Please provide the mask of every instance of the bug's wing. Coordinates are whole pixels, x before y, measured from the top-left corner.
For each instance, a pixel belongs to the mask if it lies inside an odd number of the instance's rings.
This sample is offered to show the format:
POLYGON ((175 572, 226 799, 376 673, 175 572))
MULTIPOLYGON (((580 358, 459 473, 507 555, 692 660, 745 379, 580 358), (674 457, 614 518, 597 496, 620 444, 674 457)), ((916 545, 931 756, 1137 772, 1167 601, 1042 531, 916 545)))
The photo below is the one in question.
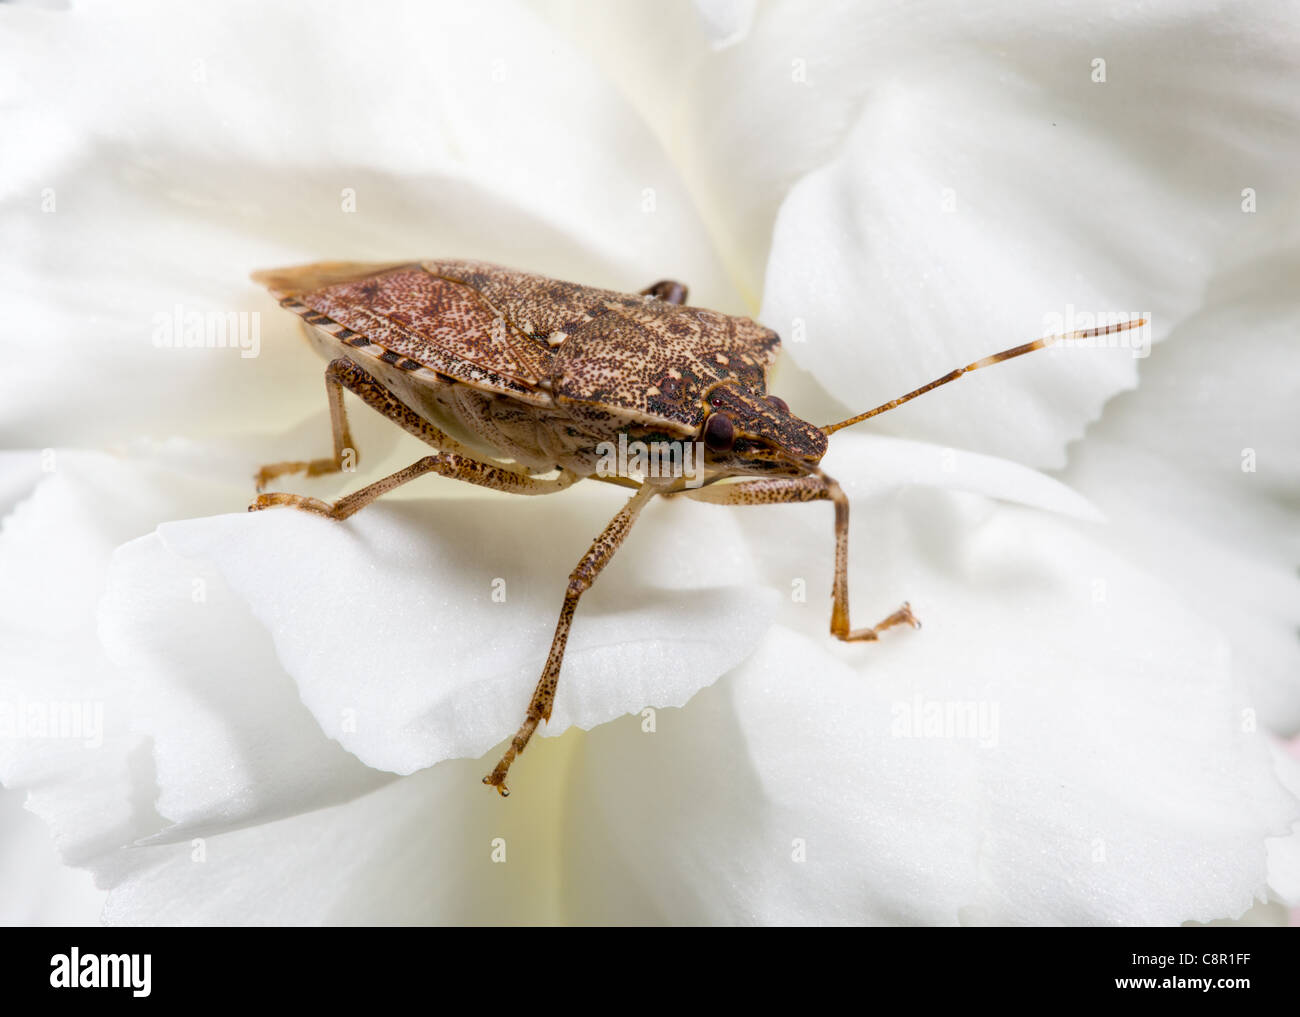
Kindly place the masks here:
POLYGON ((583 404, 603 420, 615 413, 692 432, 702 422, 704 396, 721 380, 733 380, 755 393, 765 393, 767 369, 774 363, 781 343, 776 333, 751 320, 696 307, 670 304, 644 296, 573 284, 480 262, 440 261, 423 263, 428 271, 472 287, 524 333, 546 343, 554 352, 551 378, 554 394, 580 413, 575 404, 583 404))
POLYGON ((702 308, 671 304, 640 294, 632 294, 575 284, 481 262, 469 261, 424 261, 427 271, 471 286, 522 330, 557 347, 582 326, 612 312, 643 327, 642 334, 670 353, 682 351, 717 365, 716 354, 721 353, 743 371, 750 366, 765 369, 774 363, 781 343, 777 334, 748 318, 730 316, 702 308))
POLYGON ((582 324, 604 313, 612 306, 643 306, 648 298, 559 280, 483 262, 482 261, 424 261, 426 270, 441 277, 461 282, 471 287, 522 331, 557 347, 582 324))
POLYGON ((419 262, 380 264, 325 262, 253 273, 253 279, 267 286, 280 302, 312 324, 337 333, 335 326, 350 330, 384 351, 382 356, 409 360, 453 379, 485 390, 538 399, 537 382, 549 377, 552 354, 546 342, 525 333, 471 285, 429 271, 419 262))

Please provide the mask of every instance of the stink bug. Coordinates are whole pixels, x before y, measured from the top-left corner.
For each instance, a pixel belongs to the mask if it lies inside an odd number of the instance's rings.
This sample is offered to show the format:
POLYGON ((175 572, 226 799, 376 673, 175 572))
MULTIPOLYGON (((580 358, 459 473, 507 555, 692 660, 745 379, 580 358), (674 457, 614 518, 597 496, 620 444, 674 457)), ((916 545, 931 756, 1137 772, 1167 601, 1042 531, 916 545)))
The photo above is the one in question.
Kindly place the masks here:
POLYGON ((849 503, 840 486, 819 468, 830 434, 900 405, 968 372, 1045 347, 1060 339, 1102 335, 1143 325, 1139 320, 1039 339, 973 362, 885 404, 836 424, 818 427, 797 418, 781 398, 767 394, 767 372, 779 350, 779 336, 751 319, 688 306, 686 286, 663 280, 634 295, 583 286, 479 262, 429 261, 375 264, 329 262, 253 273, 285 307, 300 316, 315 347, 329 362, 324 372, 335 448, 331 457, 271 464, 258 471, 258 490, 284 473, 335 473, 354 452, 343 399, 345 389, 435 449, 435 453, 332 503, 288 493, 260 493, 249 511, 284 505, 342 520, 399 485, 430 472, 500 491, 529 495, 556 493, 584 479, 620 484, 635 491, 570 573, 551 648, 520 728, 485 782, 506 796, 506 772, 540 724, 550 717, 568 634, 579 599, 623 542, 642 509, 654 495, 681 496, 729 506, 828 501, 834 504, 835 557, 830 633, 843 641, 872 641, 893 625, 920 626, 907 603, 871 628, 850 626, 847 583, 849 503), (682 476, 634 476, 601 468, 613 443, 657 439, 692 444, 703 460, 698 484, 682 476))

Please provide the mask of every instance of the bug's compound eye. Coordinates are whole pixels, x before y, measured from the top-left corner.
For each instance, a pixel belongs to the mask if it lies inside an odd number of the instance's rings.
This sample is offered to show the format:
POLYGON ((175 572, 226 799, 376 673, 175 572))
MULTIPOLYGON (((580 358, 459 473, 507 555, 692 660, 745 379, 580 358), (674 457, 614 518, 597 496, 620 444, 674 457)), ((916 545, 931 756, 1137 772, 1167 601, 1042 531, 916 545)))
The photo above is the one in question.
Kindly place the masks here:
POLYGON ((780 397, 773 395, 769 395, 765 397, 769 403, 782 413, 789 413, 789 404, 780 397))
POLYGON ((714 412, 706 419, 703 429, 703 440, 707 448, 716 452, 728 451, 733 447, 735 439, 735 429, 731 418, 724 413, 714 412))

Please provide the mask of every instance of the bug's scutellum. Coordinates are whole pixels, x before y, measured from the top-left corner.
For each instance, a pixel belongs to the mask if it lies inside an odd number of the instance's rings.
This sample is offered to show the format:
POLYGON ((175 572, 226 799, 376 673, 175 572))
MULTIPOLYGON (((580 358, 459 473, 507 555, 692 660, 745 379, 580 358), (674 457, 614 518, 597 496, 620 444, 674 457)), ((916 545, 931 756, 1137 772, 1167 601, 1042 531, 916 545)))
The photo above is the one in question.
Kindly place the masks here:
POLYGON ((766 392, 767 372, 780 346, 776 334, 751 320, 686 306, 687 288, 665 279, 634 295, 576 285, 478 262, 428 261, 387 264, 321 263, 253 274, 288 308, 305 320, 309 336, 328 363, 325 375, 334 446, 331 457, 271 464, 258 471, 258 490, 281 474, 332 474, 354 450, 343 399, 345 389, 437 451, 333 503, 287 493, 259 494, 249 511, 284 505, 342 520, 406 481, 432 473, 504 492, 531 495, 555 493, 587 478, 635 490, 570 573, 551 647, 520 728, 485 781, 505 796, 508 769, 552 710, 565 647, 578 602, 622 543, 645 505, 657 494, 734 506, 826 501, 834 504, 835 557, 830 633, 843 641, 870 641, 897 624, 920 626, 907 603, 872 627, 851 628, 847 582, 849 503, 839 485, 819 468, 830 434, 894 408, 972 371, 1066 340, 1090 338, 1144 326, 1143 319, 1043 338, 983 358, 855 417, 818 428, 794 416, 784 401, 766 392), (598 471, 599 446, 619 439, 701 441, 706 451, 704 486, 691 487, 680 477, 609 476, 598 471))

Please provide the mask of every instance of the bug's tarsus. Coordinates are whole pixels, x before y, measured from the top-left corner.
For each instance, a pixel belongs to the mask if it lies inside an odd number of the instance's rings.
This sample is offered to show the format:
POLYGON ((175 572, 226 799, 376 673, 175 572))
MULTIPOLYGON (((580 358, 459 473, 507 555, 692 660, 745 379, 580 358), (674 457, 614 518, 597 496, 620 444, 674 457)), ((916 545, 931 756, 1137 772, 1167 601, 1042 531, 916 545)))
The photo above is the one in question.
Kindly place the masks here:
POLYGON ((482 782, 495 788, 502 797, 508 797, 510 793, 505 781, 509 769, 515 758, 524 751, 532 735, 543 719, 530 711, 520 729, 512 739, 503 756, 491 773, 483 778, 482 782))
POLYGON ((1132 321, 1044 337, 988 356, 957 369, 915 390, 858 415, 837 423, 823 426, 821 430, 828 435, 887 411, 954 380, 969 372, 1045 348, 1059 341, 1080 339, 1110 334, 1144 326, 1147 319, 1141 318, 1132 321))
POLYGON ((834 600, 831 627, 831 634, 843 642, 878 641, 881 632, 898 625, 907 625, 914 629, 921 629, 921 623, 912 612, 909 602, 904 602, 902 606, 882 621, 868 628, 853 630, 849 627, 847 609, 841 614, 834 605, 844 602, 834 600), (837 621, 840 627, 837 631, 837 621))

